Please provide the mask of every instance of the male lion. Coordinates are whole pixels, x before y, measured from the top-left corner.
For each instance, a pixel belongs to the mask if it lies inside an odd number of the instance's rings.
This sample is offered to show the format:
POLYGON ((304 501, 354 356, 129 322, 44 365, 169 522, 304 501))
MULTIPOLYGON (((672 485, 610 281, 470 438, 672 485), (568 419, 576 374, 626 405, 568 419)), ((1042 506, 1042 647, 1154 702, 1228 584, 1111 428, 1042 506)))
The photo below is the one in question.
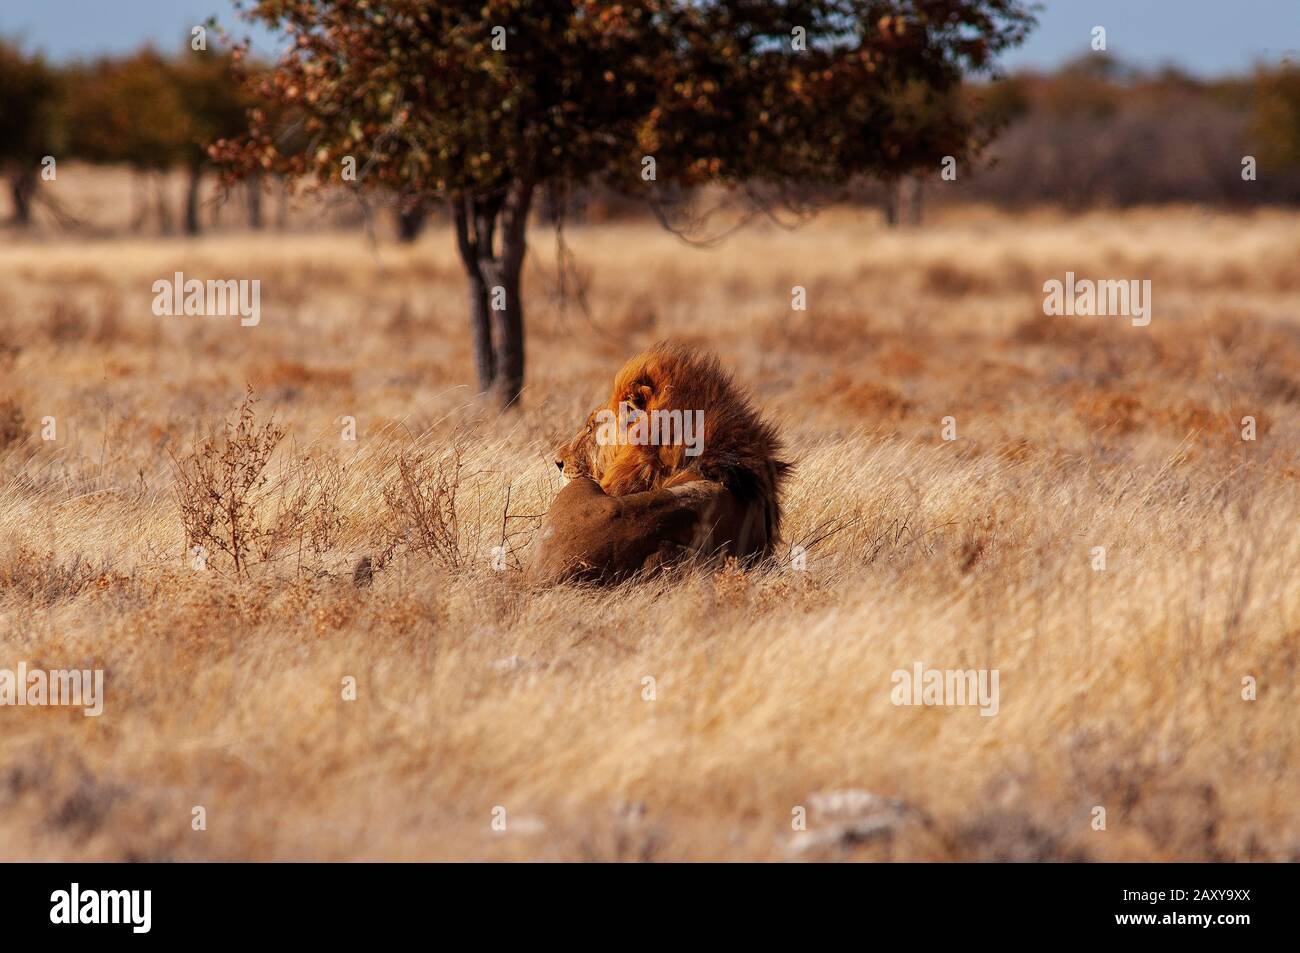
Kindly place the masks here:
POLYGON ((737 552, 735 542, 746 537, 749 512, 721 483, 698 479, 675 486, 621 496, 611 496, 589 477, 577 477, 560 491, 545 517, 527 572, 530 583, 548 585, 572 580, 612 583, 690 559, 709 560, 718 555, 737 552))
POLYGON ((548 513, 532 571, 535 579, 553 581, 565 578, 619 578, 687 556, 733 555, 746 560, 770 555, 779 536, 781 487, 790 465, 776 458, 782 445, 775 429, 758 415, 748 398, 714 356, 679 344, 659 343, 628 361, 616 376, 610 402, 592 412, 575 438, 557 450, 555 462, 568 483, 548 513))

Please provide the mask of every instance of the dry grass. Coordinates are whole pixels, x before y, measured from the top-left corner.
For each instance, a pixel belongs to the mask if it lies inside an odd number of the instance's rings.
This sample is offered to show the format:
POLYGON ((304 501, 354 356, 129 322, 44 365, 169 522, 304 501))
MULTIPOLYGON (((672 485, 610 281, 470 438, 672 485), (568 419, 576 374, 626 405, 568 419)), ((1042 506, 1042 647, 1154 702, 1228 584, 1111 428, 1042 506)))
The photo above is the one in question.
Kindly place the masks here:
POLYGON ((101 719, 61 709, 0 709, 0 856, 6 859, 458 858, 1300 859, 1300 727, 1296 675, 1300 652, 1300 218, 1282 214, 1214 218, 1172 210, 1079 218, 956 213, 923 230, 884 233, 869 216, 834 212, 802 232, 750 230, 715 251, 691 251, 648 225, 574 229, 569 237, 590 280, 593 319, 556 309, 552 241, 537 231, 529 273, 530 385, 525 412, 499 420, 472 402, 463 287, 448 234, 371 254, 356 235, 6 244, 0 259, 0 666, 103 667, 109 696, 101 719), (519 572, 531 531, 559 484, 547 450, 576 426, 624 357, 668 334, 712 345, 782 423, 799 464, 788 495, 788 542, 811 542, 807 568, 686 575, 614 590, 528 592, 519 572), (234 421, 247 384, 260 396, 255 424, 285 427, 246 516, 271 542, 239 571, 218 549, 202 572, 194 570, 175 467, 234 421), (1153 279, 1155 318, 1144 330, 1119 319, 1043 317, 1041 283, 1064 272, 1153 279), (151 315, 151 282, 179 270, 196 277, 262 278, 262 323, 151 315), (1001 712, 892 706, 890 673, 918 661, 937 668, 998 668, 1001 712), (852 789, 874 793, 876 825, 850 817, 864 799, 817 796, 852 789), (369 589, 352 587, 351 564, 382 549, 369 589), (791 831, 794 807, 807 807, 809 838, 791 831), (794 284, 808 288, 808 312, 788 308, 794 284), (1259 440, 1239 439, 1244 414, 1258 418, 1259 440), (956 417, 959 440, 939 439, 945 415, 956 417), (193 806, 207 808, 207 831, 190 830, 193 806), (1107 571, 1090 569, 1092 547, 1106 547, 1107 571), (1259 680, 1258 700, 1241 699, 1245 675, 1259 680), (494 807, 506 808, 507 831, 490 829, 494 807), (1107 808, 1107 830, 1091 829, 1095 805, 1107 808), (57 440, 39 439, 45 417, 56 420, 57 440))

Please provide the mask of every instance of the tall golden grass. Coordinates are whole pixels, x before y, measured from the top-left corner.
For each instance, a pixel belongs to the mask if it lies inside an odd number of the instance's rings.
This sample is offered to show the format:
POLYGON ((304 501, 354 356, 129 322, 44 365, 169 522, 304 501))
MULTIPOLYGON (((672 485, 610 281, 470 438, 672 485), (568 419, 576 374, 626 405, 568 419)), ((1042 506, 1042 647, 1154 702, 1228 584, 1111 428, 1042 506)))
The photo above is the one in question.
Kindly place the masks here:
POLYGON ((796 232, 751 228, 714 250, 693 251, 648 224, 570 229, 592 314, 559 307, 552 236, 537 229, 527 276, 530 382, 523 411, 500 418, 473 400, 463 286, 450 235, 435 230, 414 247, 368 246, 353 234, 5 243, 0 260, 0 667, 104 668, 108 699, 100 719, 64 709, 0 708, 0 857, 7 859, 1286 859, 1300 858, 1300 578, 1300 217, 1286 212, 1223 217, 1170 209, 1080 216, 951 211, 923 229, 886 231, 868 214, 837 210, 796 232), (560 484, 549 450, 579 424, 626 356, 669 335, 714 348, 782 427, 797 465, 787 495, 787 545, 808 545, 806 566, 689 573, 609 590, 528 591, 519 572, 532 531, 560 484), (221 551, 196 571, 183 525, 178 466, 234 416, 248 385, 258 420, 283 427, 257 508, 267 527, 292 505, 332 507, 337 527, 319 544, 293 519, 239 575, 221 551), (1043 316, 1041 283, 1069 270, 1083 276, 1153 280, 1153 322, 1043 316), (153 316, 151 283, 179 271, 193 277, 262 279, 262 324, 244 329, 235 318, 153 316), (915 664, 1000 671, 1000 712, 891 704, 891 672, 915 664), (403 468, 428 490, 457 450, 453 558, 409 542, 415 512, 399 486, 403 468), (352 586, 352 564, 391 546, 366 589, 352 586), (300 498, 303 474, 338 472, 300 498), (791 311, 792 286, 807 288, 808 311, 791 311), (1258 440, 1241 439, 1242 417, 1257 419, 1258 440))

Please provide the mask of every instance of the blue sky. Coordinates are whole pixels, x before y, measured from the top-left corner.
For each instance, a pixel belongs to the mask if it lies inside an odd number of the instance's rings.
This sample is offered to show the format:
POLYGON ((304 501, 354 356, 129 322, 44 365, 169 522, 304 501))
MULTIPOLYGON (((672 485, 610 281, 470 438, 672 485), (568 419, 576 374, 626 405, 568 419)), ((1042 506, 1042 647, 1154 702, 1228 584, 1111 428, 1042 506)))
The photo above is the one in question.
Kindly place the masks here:
MULTIPOLYGON (((1257 61, 1277 62, 1287 56, 1300 64, 1300 0, 1045 0, 1039 25, 1024 46, 1005 57, 1005 66, 1049 68, 1089 50, 1091 28, 1105 25, 1110 53, 1144 69, 1172 62, 1196 74, 1211 75, 1244 71, 1257 61)), ((220 21, 248 32, 235 18, 230 0, 0 0, 0 35, 16 36, 55 59, 131 50, 148 40, 161 49, 177 48, 191 27, 216 13, 220 21)), ((270 54, 275 43, 267 33, 254 33, 254 48, 270 54)))

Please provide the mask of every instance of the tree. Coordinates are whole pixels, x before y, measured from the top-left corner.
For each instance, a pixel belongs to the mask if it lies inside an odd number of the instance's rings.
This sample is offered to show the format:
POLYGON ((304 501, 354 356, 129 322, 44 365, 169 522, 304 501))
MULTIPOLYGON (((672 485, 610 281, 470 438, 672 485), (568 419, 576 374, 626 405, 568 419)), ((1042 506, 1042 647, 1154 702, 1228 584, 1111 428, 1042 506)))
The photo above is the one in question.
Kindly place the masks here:
POLYGON ((936 88, 919 81, 913 81, 889 92, 890 134, 882 149, 875 170, 885 189, 885 214, 887 225, 895 226, 901 218, 901 184, 910 175, 910 217, 912 224, 920 224, 922 169, 936 174, 939 170, 938 163, 947 157, 968 156, 983 147, 995 127, 971 112, 975 107, 955 88, 936 88))
POLYGON ((489 0, 474 4, 421 0, 246 0, 241 9, 289 35, 292 46, 260 85, 260 94, 302 110, 312 147, 297 156, 279 156, 271 137, 255 125, 247 137, 214 146, 233 170, 273 169, 384 190, 412 199, 447 201, 470 290, 471 327, 480 391, 494 393, 504 407, 517 402, 524 383, 524 316, 520 276, 526 250, 525 225, 534 195, 543 187, 564 188, 596 180, 653 198, 663 189, 719 182, 742 187, 768 183, 778 192, 789 181, 842 183, 856 175, 879 172, 890 150, 895 117, 891 94, 916 82, 942 92, 958 85, 964 72, 986 69, 998 51, 1020 40, 1032 21, 1019 0, 794 0, 781 4, 736 0, 489 0))
MULTIPOLYGON (((232 70, 234 56, 211 51, 186 49, 169 65, 179 93, 186 123, 183 134, 182 149, 188 180, 186 197, 185 230, 190 235, 199 234, 198 201, 202 177, 210 162, 207 145, 216 139, 235 135, 247 126, 247 112, 252 103, 232 70)), ((260 223, 260 214, 252 216, 260 223)))
POLYGON ((57 73, 38 56, 26 57, 18 47, 0 42, 0 139, 0 170, 8 180, 15 224, 26 225, 30 222, 32 205, 40 180, 41 161, 47 156, 59 156, 63 139, 63 127, 60 111, 60 85, 57 73))
MULTIPOLYGON (((202 177, 210 162, 207 145, 216 138, 232 135, 247 127, 249 101, 240 79, 232 73, 233 55, 186 49, 170 61, 148 47, 122 59, 104 59, 69 71, 73 88, 69 100, 74 133, 73 150, 81 157, 93 162, 124 163, 144 177, 153 177, 181 165, 188 175, 184 221, 185 232, 196 235, 200 230, 198 200, 202 177)), ((158 213, 163 231, 171 230, 171 217, 164 196, 163 184, 158 183, 158 213)))
POLYGON ((1254 112, 1253 133, 1260 146, 1260 161, 1268 167, 1279 168, 1300 167, 1300 67, 1285 63, 1272 70, 1260 70, 1256 77, 1257 94, 1254 112))
POLYGON ((164 184, 157 176, 183 162, 194 136, 180 88, 167 62, 154 50, 147 48, 120 60, 103 59, 70 71, 69 116, 73 154, 92 162, 128 164, 139 176, 155 179, 157 212, 161 229, 168 233, 172 225, 164 184))

